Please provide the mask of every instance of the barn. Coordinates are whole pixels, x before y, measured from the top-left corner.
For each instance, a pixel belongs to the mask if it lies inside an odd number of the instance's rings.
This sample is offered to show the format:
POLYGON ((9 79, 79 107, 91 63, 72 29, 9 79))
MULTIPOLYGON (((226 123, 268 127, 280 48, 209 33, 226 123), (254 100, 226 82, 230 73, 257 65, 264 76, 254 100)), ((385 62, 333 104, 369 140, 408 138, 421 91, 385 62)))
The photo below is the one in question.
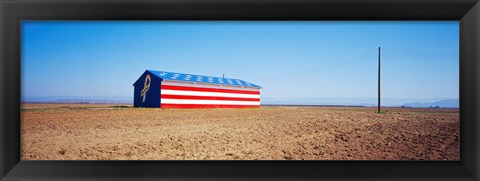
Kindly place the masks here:
POLYGON ((134 87, 134 107, 178 108, 260 108, 260 86, 238 79, 188 74, 162 71, 146 70, 133 85, 134 87))

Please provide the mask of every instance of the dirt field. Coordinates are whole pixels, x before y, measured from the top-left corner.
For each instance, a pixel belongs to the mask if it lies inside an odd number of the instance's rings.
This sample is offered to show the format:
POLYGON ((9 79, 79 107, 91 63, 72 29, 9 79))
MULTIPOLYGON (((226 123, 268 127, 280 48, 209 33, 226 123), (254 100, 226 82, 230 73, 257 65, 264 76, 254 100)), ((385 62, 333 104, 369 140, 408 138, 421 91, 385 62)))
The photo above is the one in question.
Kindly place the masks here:
POLYGON ((23 104, 22 115, 22 160, 198 160, 310 160, 459 160, 459 117, 458 110, 437 109, 412 109, 386 108, 389 112, 382 114, 374 113, 375 108, 310 107, 263 107, 259 109, 174 109, 163 110, 154 108, 134 108, 124 105, 23 104))

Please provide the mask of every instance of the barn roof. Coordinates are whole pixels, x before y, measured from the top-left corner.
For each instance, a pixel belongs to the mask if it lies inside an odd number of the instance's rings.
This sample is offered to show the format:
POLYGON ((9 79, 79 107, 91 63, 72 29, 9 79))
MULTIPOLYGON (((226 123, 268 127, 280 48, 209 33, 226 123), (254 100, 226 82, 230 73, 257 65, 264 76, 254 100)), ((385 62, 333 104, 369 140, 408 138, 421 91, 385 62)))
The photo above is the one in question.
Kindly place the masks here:
POLYGON ((238 79, 228 78, 215 77, 211 76, 198 75, 181 73, 171 72, 161 71, 151 70, 147 70, 147 71, 156 76, 164 80, 170 80, 188 82, 194 82, 210 84, 224 85, 235 86, 242 87, 240 86, 248 87, 261 88, 261 86, 242 80, 238 79))

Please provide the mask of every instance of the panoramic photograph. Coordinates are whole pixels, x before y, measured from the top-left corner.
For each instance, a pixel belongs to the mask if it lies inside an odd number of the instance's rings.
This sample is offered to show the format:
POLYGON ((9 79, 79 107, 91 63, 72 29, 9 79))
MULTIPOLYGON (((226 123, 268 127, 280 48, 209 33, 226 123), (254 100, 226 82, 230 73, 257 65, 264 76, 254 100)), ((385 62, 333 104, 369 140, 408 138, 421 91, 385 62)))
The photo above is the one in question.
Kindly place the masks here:
POLYGON ((21 160, 456 160, 460 160, 459 67, 459 21, 38 21, 21 21, 21 160))

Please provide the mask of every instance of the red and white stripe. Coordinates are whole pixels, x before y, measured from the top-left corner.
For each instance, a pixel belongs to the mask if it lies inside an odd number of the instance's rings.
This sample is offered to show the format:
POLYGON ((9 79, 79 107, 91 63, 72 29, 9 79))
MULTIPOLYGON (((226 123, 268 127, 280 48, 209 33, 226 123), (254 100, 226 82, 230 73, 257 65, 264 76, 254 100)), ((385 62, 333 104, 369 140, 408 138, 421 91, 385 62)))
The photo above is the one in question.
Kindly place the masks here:
POLYGON ((225 87, 221 87, 210 85, 182 84, 173 82, 162 82, 161 89, 161 108, 260 108, 260 94, 259 89, 247 88, 225 87))

